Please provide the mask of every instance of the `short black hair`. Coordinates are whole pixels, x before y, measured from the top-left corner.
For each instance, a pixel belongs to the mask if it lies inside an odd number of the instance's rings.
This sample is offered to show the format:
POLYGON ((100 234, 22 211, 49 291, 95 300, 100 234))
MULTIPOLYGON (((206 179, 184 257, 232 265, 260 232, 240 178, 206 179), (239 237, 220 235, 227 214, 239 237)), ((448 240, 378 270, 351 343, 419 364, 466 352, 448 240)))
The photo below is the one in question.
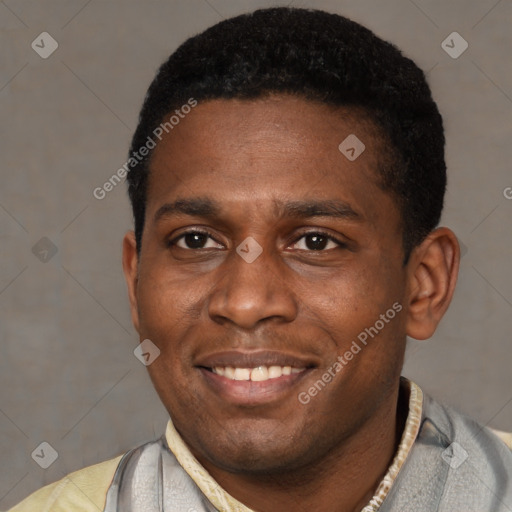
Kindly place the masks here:
MULTIPOLYGON (((423 71, 392 44, 381 39, 368 29, 342 16, 318 10, 282 7, 259 10, 222 21, 184 42, 161 66, 147 92, 131 144, 130 155, 146 145, 153 132, 172 111, 186 104, 192 98, 196 101, 219 99, 255 99, 277 93, 288 94, 334 106, 354 107, 371 120, 388 148, 387 155, 382 155, 378 166, 379 184, 396 197, 402 220, 404 264, 411 252, 439 223, 442 210, 446 185, 445 144, 442 118, 433 99, 423 71)), ((127 178, 129 194, 133 210, 137 248, 140 253, 144 223, 150 158, 151 152, 129 170, 127 178)))

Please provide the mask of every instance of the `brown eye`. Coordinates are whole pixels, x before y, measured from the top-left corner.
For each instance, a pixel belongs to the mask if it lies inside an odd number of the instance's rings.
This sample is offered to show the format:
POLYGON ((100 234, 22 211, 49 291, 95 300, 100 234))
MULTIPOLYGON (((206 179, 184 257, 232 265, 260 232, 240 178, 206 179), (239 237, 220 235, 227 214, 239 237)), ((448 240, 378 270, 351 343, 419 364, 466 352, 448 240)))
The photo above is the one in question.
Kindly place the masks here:
POLYGON ((188 250, 201 249, 218 248, 222 248, 222 246, 216 242, 208 232, 197 230, 191 230, 181 234, 177 237, 168 242, 168 246, 174 246, 188 250), (210 241, 214 244, 209 246, 204 246, 210 241))
POLYGON ((320 251, 331 250, 340 247, 345 247, 345 244, 332 236, 326 233, 322 232, 313 232, 305 233, 301 237, 296 240, 293 245, 299 244, 300 241, 305 240, 302 243, 302 247, 294 247, 299 250, 320 251))

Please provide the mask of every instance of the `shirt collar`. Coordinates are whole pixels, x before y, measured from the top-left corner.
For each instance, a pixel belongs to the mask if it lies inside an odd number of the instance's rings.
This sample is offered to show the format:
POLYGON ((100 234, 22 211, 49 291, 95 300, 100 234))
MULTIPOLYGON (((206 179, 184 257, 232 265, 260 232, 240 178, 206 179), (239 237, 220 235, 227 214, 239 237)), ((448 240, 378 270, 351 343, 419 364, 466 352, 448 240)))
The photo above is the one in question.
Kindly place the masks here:
MULTIPOLYGON (((361 512, 377 512, 388 494, 412 448, 420 428, 423 405, 423 394, 420 388, 412 381, 402 378, 401 383, 402 390, 409 394, 409 408, 405 426, 398 449, 392 462, 380 483, 373 497, 361 512)), ((226 492, 213 478, 192 454, 170 420, 167 425, 165 436, 168 446, 180 464, 211 503, 221 512, 254 512, 226 492)))
POLYGON ((409 396, 409 409, 404 430, 399 445, 398 449, 392 462, 385 475, 381 481, 373 497, 361 512, 377 512, 387 496, 413 446, 418 434, 421 423, 423 404, 423 392, 415 383, 405 378, 401 378, 401 387, 404 392, 408 392, 409 396))

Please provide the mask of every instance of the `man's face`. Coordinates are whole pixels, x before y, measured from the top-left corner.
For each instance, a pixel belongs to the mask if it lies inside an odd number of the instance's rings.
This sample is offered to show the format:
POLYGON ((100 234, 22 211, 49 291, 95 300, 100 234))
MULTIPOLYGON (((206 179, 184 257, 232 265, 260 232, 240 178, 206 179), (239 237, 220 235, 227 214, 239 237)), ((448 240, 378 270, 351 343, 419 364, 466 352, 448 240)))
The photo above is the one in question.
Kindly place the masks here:
POLYGON ((152 157, 136 294, 135 323, 142 339, 149 339, 160 348, 161 355, 148 367, 153 383, 179 431, 199 460, 233 472, 270 471, 301 467, 319 460, 394 402, 405 346, 405 313, 385 316, 394 303, 404 301, 406 286, 399 212, 392 197, 378 187, 377 163, 381 150, 367 123, 328 106, 282 95, 250 101, 216 100, 197 105, 157 146, 152 157), (348 135, 355 134, 367 148, 352 162, 337 148, 348 135), (361 349, 339 369, 334 363, 352 347, 355 340, 361 349), (331 380, 323 386, 316 384, 317 393, 307 392, 331 369, 331 380), (370 333, 365 346, 357 336, 371 327, 370 333))

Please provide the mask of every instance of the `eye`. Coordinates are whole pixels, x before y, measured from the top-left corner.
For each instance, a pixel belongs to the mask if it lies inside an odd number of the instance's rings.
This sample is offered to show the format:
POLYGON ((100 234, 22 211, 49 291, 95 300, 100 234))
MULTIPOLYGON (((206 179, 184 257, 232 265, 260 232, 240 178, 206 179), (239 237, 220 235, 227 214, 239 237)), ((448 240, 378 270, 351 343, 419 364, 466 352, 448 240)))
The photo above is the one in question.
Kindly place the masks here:
POLYGON ((303 240, 302 247, 294 247, 299 250, 318 251, 323 251, 330 250, 341 247, 346 247, 346 244, 327 233, 319 231, 310 231, 312 232, 303 233, 302 236, 295 241, 291 246, 298 244, 303 240))
POLYGON ((200 249, 223 248, 223 246, 214 240, 208 231, 195 229, 184 232, 167 243, 168 247, 176 246, 183 249, 189 250, 200 249), (212 245, 204 245, 210 241, 212 245))
MULTIPOLYGON (((290 247, 300 250, 322 252, 342 247, 347 247, 345 243, 329 234, 321 231, 313 231, 301 234, 290 247)), ((195 229, 184 232, 178 236, 167 242, 168 247, 175 246, 187 250, 210 249, 220 249, 224 248, 222 244, 216 242, 210 231, 195 229)))

